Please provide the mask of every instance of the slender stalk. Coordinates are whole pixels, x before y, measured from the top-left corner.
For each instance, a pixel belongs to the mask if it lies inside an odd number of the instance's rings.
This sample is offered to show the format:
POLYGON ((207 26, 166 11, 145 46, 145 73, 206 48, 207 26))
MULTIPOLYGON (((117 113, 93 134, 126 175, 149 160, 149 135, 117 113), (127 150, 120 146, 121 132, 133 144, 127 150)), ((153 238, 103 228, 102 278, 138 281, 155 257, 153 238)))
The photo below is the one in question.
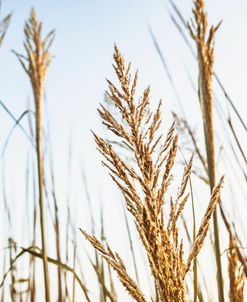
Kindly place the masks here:
POLYGON ((44 275, 45 289, 46 301, 48 302, 50 301, 49 278, 48 266, 47 255, 46 242, 45 221, 44 198, 43 182, 44 174, 43 162, 42 147, 42 112, 41 108, 39 108, 36 113, 36 143, 37 147, 36 152, 37 152, 38 174, 38 180, 39 198, 40 220, 41 233, 42 245, 42 251, 43 267, 44 275))
POLYGON ((41 35, 42 29, 42 23, 37 21, 34 9, 32 9, 30 16, 25 25, 24 31, 25 33, 25 41, 24 45, 26 52, 26 57, 20 54, 15 53, 31 82, 35 104, 35 110, 36 120, 35 124, 36 132, 36 146, 38 181, 39 199, 40 221, 42 248, 43 269, 45 288, 45 292, 46 302, 50 302, 50 288, 48 266, 46 243, 45 215, 44 184, 44 171, 43 162, 42 139, 42 134, 43 118, 42 113, 44 89, 45 76, 51 60, 50 47, 53 41, 54 35, 54 31, 51 31, 43 40, 41 35))
MULTIPOLYGON (((196 239, 196 220, 195 205, 194 200, 193 189, 192 185, 191 176, 189 178, 189 183, 191 195, 192 216, 193 220, 193 244, 195 243, 196 239)), ((197 261, 197 257, 194 257, 193 262, 193 285, 194 295, 193 300, 195 302, 197 302, 198 292, 198 276, 197 261)), ((188 166, 188 164, 182 151, 180 147, 179 148, 179 149, 183 159, 186 166, 187 168, 188 166)))
MULTIPOLYGON (((213 124, 209 129, 207 124, 204 124, 204 132, 206 149, 207 157, 207 161, 209 181, 209 182, 211 193, 216 183, 216 175, 214 145, 214 137, 213 124)), ((215 254, 217 269, 217 274, 218 294, 218 298, 220 302, 224 302, 224 290, 223 277, 221 261, 220 242, 218 219, 217 209, 216 208, 213 217, 214 239, 214 244, 215 254)), ((200 94, 201 101, 203 102, 203 96, 200 94)), ((200 89, 202 88, 203 84, 201 81, 200 85, 200 89)))
MULTIPOLYGON (((16 300, 16 296, 15 285, 16 279, 15 275, 16 271, 16 268, 15 265, 11 271, 11 278, 10 291, 11 301, 15 302, 16 300)), ((13 254, 13 249, 15 252, 15 243, 12 238, 9 238, 8 240, 10 248, 9 251, 9 256, 10 264, 11 264, 14 257, 13 254)))
MULTIPOLYGON (((75 272, 76 258, 76 247, 77 249, 76 243, 73 243, 73 250, 74 248, 73 257, 73 269, 75 272)), ((73 275, 72 291, 72 302, 75 302, 75 275, 73 275)))
MULTIPOLYGON (((55 186, 54 172, 53 169, 53 163, 51 160, 51 173, 52 189, 52 193, 54 205, 54 211, 55 215, 54 220, 55 236, 56 244, 56 252, 58 261, 61 262, 61 257, 60 240, 61 242, 60 235, 60 230, 59 215, 58 211, 59 211, 57 198, 55 186)), ((57 270, 58 293, 58 302, 62 302, 63 300, 63 295, 62 280, 62 276, 60 267, 58 267, 57 270)))
MULTIPOLYGON (((215 27, 211 27, 208 34, 208 25, 207 16, 204 10, 205 5, 203 0, 196 0, 194 3, 194 9, 193 11, 195 22, 188 26, 192 37, 196 43, 199 69, 199 97, 203 118, 204 134, 207 157, 207 164, 210 187, 211 193, 216 184, 215 150, 214 141, 213 103, 212 80, 213 74, 214 52, 214 36, 220 24, 215 27)), ((224 302, 224 288, 220 252, 220 242, 218 220, 217 211, 216 209, 213 215, 214 237, 214 245, 217 270, 218 298, 220 302, 224 302)))

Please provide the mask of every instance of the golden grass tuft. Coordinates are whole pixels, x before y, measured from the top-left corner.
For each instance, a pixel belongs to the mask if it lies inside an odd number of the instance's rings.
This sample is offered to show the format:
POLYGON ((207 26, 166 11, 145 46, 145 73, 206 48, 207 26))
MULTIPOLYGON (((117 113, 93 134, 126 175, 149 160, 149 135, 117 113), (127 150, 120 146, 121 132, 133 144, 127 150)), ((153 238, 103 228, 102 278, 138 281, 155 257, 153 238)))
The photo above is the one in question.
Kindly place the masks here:
POLYGON ((38 22, 36 16, 35 10, 32 8, 30 16, 26 23, 24 28, 25 38, 24 46, 26 53, 26 57, 20 54, 15 52, 23 68, 27 74, 31 82, 32 87, 33 91, 36 109, 36 113, 41 113, 41 109, 43 98, 44 91, 45 77, 52 58, 50 50, 51 45, 54 39, 54 31, 52 31, 44 38, 42 38, 42 22, 38 22))
MULTIPOLYGON (((208 230, 210 219, 217 204, 221 187, 223 182, 223 177, 213 191, 210 202, 187 261, 184 260, 183 239, 180 238, 177 222, 181 215, 189 197, 186 190, 192 169, 192 157, 184 171, 180 188, 175 198, 171 198, 169 218, 165 221, 163 206, 167 198, 166 196, 167 190, 172 180, 172 170, 177 152, 178 138, 174 131, 174 124, 170 128, 165 138, 160 132, 161 120, 161 108, 162 102, 160 101, 155 112, 150 109, 150 88, 145 89, 140 99, 136 102, 137 71, 132 78, 130 64, 126 64, 123 56, 115 45, 114 59, 115 63, 114 68, 120 84, 120 89, 108 80, 108 97, 118 111, 119 120, 105 107, 101 105, 99 112, 103 123, 127 149, 134 161, 133 165, 120 156, 116 149, 116 145, 113 145, 94 133, 97 148, 104 158, 103 165, 107 167, 110 175, 124 196, 127 209, 132 215, 143 246, 146 253, 158 293, 160 301, 186 301, 185 275, 190 269, 191 262, 198 254, 202 246, 208 230)), ((97 239, 82 231, 83 235, 103 256, 116 271, 120 280, 132 297, 137 301, 145 301, 144 296, 138 287, 128 275, 121 259, 110 251, 109 247, 106 251, 97 239)))

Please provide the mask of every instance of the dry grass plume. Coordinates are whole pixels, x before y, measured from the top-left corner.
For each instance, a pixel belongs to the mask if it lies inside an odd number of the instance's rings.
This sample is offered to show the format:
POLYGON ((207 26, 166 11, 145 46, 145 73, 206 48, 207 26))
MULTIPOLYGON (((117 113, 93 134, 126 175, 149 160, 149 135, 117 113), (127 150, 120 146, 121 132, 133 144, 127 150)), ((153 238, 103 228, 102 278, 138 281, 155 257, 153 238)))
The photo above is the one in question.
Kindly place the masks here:
MULTIPOLYGON (((117 119, 107 108, 102 105, 99 110, 103 123, 127 149, 135 163, 131 164, 120 156, 115 146, 95 134, 94 135, 98 150, 104 157, 103 165, 107 167, 111 177, 122 193, 125 199, 127 209, 131 213, 147 256, 153 277, 157 288, 160 301, 186 301, 185 275, 189 270, 192 261, 198 254, 203 244, 209 225, 210 219, 217 204, 223 180, 223 177, 213 191, 209 205, 188 258, 184 261, 183 239, 180 238, 177 223, 189 198, 186 189, 192 169, 192 157, 185 169, 179 190, 176 197, 170 200, 170 209, 169 218, 165 222, 163 206, 167 199, 166 192, 172 180, 172 170, 176 156, 178 144, 178 138, 174 131, 173 124, 165 137, 160 130, 161 122, 161 109, 162 104, 160 101, 155 113, 150 110, 150 88, 145 89, 140 99, 136 102, 137 71, 132 79, 130 64, 125 64, 124 58, 116 46, 115 48, 114 59, 115 63, 114 68, 120 84, 120 89, 108 80, 108 89, 107 93, 111 101, 117 109, 121 118, 117 119)), ((110 248, 105 249, 96 238, 82 231, 84 235, 116 271, 120 280, 132 297, 137 301, 146 301, 141 291, 135 282, 130 278, 120 257, 115 255, 110 248)))

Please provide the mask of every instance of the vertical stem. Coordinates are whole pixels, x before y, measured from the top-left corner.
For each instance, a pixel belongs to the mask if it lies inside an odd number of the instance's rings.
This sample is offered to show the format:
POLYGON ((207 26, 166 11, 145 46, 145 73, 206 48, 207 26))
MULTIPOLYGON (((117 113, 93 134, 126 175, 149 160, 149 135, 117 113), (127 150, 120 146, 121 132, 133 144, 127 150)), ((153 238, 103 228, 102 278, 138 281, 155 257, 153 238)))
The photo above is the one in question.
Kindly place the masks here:
MULTIPOLYGON (((194 294, 194 302, 197 302, 198 292, 198 276, 197 261, 197 257, 195 257, 193 261, 193 276, 194 294)), ((196 239, 196 219, 195 210, 193 194, 191 180, 189 180, 190 182, 191 193, 192 199, 192 204, 193 222, 193 245, 196 239)))
MULTIPOLYGON (((72 291, 72 302, 75 302, 75 276, 73 275, 72 291)), ((75 272, 76 258, 76 243, 74 243, 74 247, 73 260, 73 269, 75 272)))
MULTIPOLYGON (((52 163, 51 161, 51 170, 52 188, 52 192, 54 204, 55 221, 54 222, 55 231, 56 245, 57 260, 61 263, 60 241, 60 229, 59 225, 58 206, 56 192, 55 185, 53 168, 52 163)), ((58 266, 57 270, 58 286, 58 302, 62 302, 63 301, 63 297, 62 280, 61 268, 58 266)))
POLYGON ((15 249, 15 243, 12 238, 9 238, 8 241, 10 247, 9 251, 10 265, 12 267, 11 272, 11 278, 10 291, 11 301, 14 302, 16 301, 15 283, 16 282, 15 275, 16 268, 17 267, 13 266, 13 260, 14 258, 12 253, 12 249, 16 250, 15 249))
MULTIPOLYGON (((206 113, 204 108, 203 112, 204 120, 204 134, 207 157, 208 173, 211 193, 216 183, 216 177, 215 158, 214 135, 213 112, 213 105, 210 110, 206 113)), ((213 215, 214 239, 214 249, 216 261, 217 269, 218 298, 220 302, 224 302, 224 290, 222 269, 220 251, 220 247, 219 228, 218 223, 217 208, 216 208, 213 215)), ((204 99, 207 94, 206 88, 206 80, 203 76, 202 67, 200 64, 201 60, 199 62, 200 77, 199 86, 200 87, 199 96, 201 104, 207 104, 207 100, 204 99)))
POLYGON ((43 179, 44 179, 43 159, 42 148, 42 105, 41 107, 42 102, 42 98, 40 96, 39 100, 36 100, 36 149, 37 153, 38 171, 38 180, 39 196, 40 218, 41 234, 42 244, 42 248, 43 270, 44 276, 45 290, 46 302, 50 302, 50 298, 49 277, 48 266, 46 246, 45 218, 44 201, 43 179))
POLYGON ((42 108, 45 76, 51 60, 51 55, 49 50, 54 38, 54 31, 51 31, 43 40, 41 35, 42 29, 42 22, 37 21, 35 10, 32 8, 29 19, 26 21, 24 29, 25 37, 24 48, 25 46, 26 56, 14 52, 30 80, 33 92, 35 104, 35 114, 36 118, 35 122, 36 134, 36 147, 38 171, 39 208, 40 212, 41 242, 42 240, 42 251, 43 269, 44 277, 46 302, 50 302, 49 274, 46 247, 45 215, 44 196, 44 173, 42 147, 42 108))
MULTIPOLYGON (((188 27, 191 35, 197 46, 197 56, 199 68, 199 97, 203 118, 204 134, 207 157, 207 168, 211 193, 215 185, 216 176, 215 161, 214 132, 213 110, 214 108, 213 99, 212 82, 214 58, 214 40, 215 34, 220 25, 220 23, 216 26, 211 26, 208 32, 208 23, 204 0, 195 0, 194 3, 193 15, 195 20, 191 22, 188 27)), ((224 290, 220 251, 220 245, 219 230, 217 214, 217 210, 215 210, 213 215, 214 235, 214 248, 217 270, 218 298, 220 302, 224 302, 224 290)))
MULTIPOLYGON (((215 239, 214 244, 216 261, 217 269, 217 273, 218 293, 218 297, 219 301, 224 302, 224 293, 223 278, 221 261, 220 250, 220 244, 219 231, 218 220, 217 207, 213 215, 214 238, 215 239)), ((207 154, 208 168, 210 185, 211 193, 215 185, 215 162, 214 157, 213 155, 213 160, 210 155, 207 154)))

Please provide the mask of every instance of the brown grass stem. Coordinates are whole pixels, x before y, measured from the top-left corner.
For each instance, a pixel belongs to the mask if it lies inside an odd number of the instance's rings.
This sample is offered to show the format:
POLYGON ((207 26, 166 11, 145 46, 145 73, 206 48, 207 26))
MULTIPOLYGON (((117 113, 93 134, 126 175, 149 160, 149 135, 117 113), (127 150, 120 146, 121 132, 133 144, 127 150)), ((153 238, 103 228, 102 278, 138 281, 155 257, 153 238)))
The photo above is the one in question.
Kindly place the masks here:
POLYGON ((42 23, 37 21, 36 15, 34 9, 32 9, 30 16, 25 25, 24 31, 25 33, 25 41, 24 45, 26 52, 26 56, 24 56, 15 52, 23 68, 27 74, 31 82, 34 97, 36 121, 35 123, 36 133, 36 149, 38 169, 38 178, 39 200, 40 221, 42 248, 43 270, 44 275, 45 291, 46 302, 50 302, 50 287, 47 256, 46 239, 45 205, 44 194, 44 178, 43 155, 42 147, 43 109, 43 101, 45 78, 47 71, 51 61, 50 47, 54 38, 54 31, 52 31, 43 39, 41 35, 42 33, 42 23))
MULTIPOLYGON (((191 25, 189 24, 190 33, 196 44, 199 70, 199 97, 203 118, 204 134, 207 158, 207 163, 209 180, 211 192, 215 186, 216 182, 215 154, 214 137, 213 106, 212 78, 213 76, 214 50, 214 40, 215 34, 220 24, 214 27, 212 26, 208 32, 208 25, 207 16, 205 12, 205 5, 203 0, 196 0, 194 3, 194 8, 193 12, 194 16, 194 21, 191 21, 191 25)), ((220 239, 217 213, 216 209, 213 215, 214 237, 214 245, 217 270, 218 297, 220 302, 224 302, 224 290, 223 277, 220 253, 220 239)))

